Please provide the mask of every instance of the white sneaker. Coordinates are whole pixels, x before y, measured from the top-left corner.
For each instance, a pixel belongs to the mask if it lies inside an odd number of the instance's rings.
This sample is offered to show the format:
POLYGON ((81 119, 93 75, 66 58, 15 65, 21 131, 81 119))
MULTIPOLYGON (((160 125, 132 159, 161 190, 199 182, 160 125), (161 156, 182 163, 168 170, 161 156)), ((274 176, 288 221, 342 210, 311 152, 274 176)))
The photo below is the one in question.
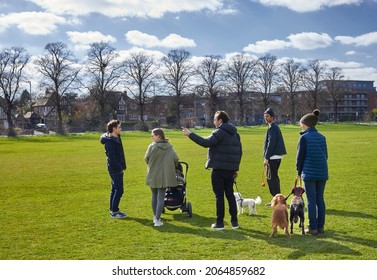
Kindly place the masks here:
POLYGON ((160 219, 159 219, 155 221, 154 226, 158 227, 163 226, 163 224, 160 219))

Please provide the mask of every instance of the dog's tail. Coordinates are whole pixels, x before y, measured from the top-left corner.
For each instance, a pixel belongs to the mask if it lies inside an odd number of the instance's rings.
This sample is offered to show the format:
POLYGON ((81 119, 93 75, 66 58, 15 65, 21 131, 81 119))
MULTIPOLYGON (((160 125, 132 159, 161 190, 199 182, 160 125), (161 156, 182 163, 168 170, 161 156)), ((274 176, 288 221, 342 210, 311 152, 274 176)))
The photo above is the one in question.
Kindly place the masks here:
POLYGON ((262 200, 261 202, 261 199, 259 195, 255 200, 255 202, 257 205, 261 204, 262 200))

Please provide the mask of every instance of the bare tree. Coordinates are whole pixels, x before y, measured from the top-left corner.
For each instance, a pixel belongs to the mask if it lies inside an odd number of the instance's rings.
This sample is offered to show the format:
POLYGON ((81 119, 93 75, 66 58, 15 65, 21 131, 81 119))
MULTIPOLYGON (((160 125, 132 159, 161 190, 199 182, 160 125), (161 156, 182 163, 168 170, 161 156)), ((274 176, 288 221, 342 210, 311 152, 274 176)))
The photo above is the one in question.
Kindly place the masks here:
POLYGON ((67 94, 69 90, 74 90, 75 85, 78 80, 78 75, 81 69, 81 68, 77 66, 76 61, 73 54, 63 42, 57 42, 53 43, 48 43, 45 47, 45 53, 34 62, 38 66, 38 70, 42 75, 44 80, 43 84, 50 87, 53 92, 52 97, 58 116, 58 121, 57 134, 64 134, 65 132, 63 124, 63 120, 61 98, 67 94))
POLYGON ((303 74, 304 76, 303 69, 304 71, 302 64, 294 61, 293 59, 290 59, 281 65, 281 70, 280 77, 283 84, 284 90, 288 95, 290 104, 290 111, 292 122, 295 123, 296 119, 297 96, 299 92, 299 90, 302 86, 303 80, 303 74))
POLYGON ((181 126, 181 116, 180 112, 182 100, 182 94, 190 87, 189 80, 194 74, 193 67, 189 61, 190 52, 182 49, 175 49, 170 51, 169 51, 168 55, 162 59, 166 69, 162 76, 163 79, 167 85, 169 90, 169 94, 176 97, 176 105, 177 127, 180 128, 181 126))
POLYGON ((6 104, 6 112, 8 124, 8 137, 15 137, 16 133, 14 129, 14 125, 12 117, 12 111, 15 107, 15 99, 18 94, 20 94, 20 89, 19 85, 22 78, 22 73, 30 58, 29 54, 23 48, 17 47, 13 47, 5 49, 0 52, 0 85, 1 95, 4 99, 6 104))
POLYGON ((334 114, 334 119, 335 123, 338 123, 338 110, 339 104, 343 98, 344 97, 344 93, 347 89, 346 84, 343 80, 344 76, 341 69, 338 67, 333 67, 328 70, 325 74, 325 81, 326 87, 325 91, 330 94, 331 100, 332 106, 333 104, 334 114))
POLYGON ((308 91, 311 97, 311 100, 309 100, 310 109, 313 110, 318 108, 320 95, 322 88, 323 83, 322 82, 327 66, 323 63, 318 60, 312 60, 314 61, 310 61, 308 66, 305 72, 304 80, 304 86, 308 91))
POLYGON ((206 57, 196 68, 196 72, 200 78, 203 83, 200 85, 201 89, 201 93, 209 98, 210 102, 210 116, 213 116, 218 109, 218 105, 219 103, 218 99, 221 92, 221 84, 223 79, 220 71, 223 65, 220 56, 211 55, 206 57))
POLYGON ((247 100, 247 95, 250 91, 252 86, 253 81, 253 77, 256 65, 256 61, 249 57, 242 54, 237 54, 227 63, 226 68, 224 72, 226 78, 229 83, 228 89, 231 93, 235 93, 239 104, 240 112, 239 110, 240 115, 239 115, 241 123, 245 125, 246 119, 246 113, 245 115, 247 100))
POLYGON ((116 60, 119 56, 116 52, 114 48, 107 43, 103 42, 99 43, 92 43, 87 53, 88 58, 86 62, 87 66, 85 71, 88 75, 90 85, 89 90, 91 96, 95 101, 99 109, 100 115, 100 124, 107 122, 106 105, 109 95, 120 85, 123 63, 117 63, 116 60))
POLYGON ((126 83, 127 85, 128 91, 132 94, 139 109, 140 125, 142 130, 147 130, 144 119, 144 107, 148 99, 148 93, 151 92, 154 85, 153 81, 156 75, 156 71, 159 67, 155 65, 154 57, 143 52, 134 52, 124 63, 125 67, 124 70, 127 77, 129 78, 126 83))
POLYGON ((266 108, 272 103, 272 93, 276 90, 278 82, 278 66, 276 62, 277 58, 269 53, 258 59, 256 71, 256 85, 257 91, 260 94, 263 106, 266 108))

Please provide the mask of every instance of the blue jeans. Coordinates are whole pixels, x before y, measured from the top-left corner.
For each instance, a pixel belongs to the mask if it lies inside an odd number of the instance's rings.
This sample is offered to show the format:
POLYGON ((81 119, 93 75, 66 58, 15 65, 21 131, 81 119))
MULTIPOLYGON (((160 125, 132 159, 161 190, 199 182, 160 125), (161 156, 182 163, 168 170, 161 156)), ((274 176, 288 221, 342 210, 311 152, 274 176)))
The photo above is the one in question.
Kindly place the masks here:
POLYGON ((111 178, 111 185, 112 187, 110 197, 110 211, 114 212, 118 212, 119 210, 119 203, 124 191, 123 181, 123 177, 124 173, 122 172, 120 173, 109 173, 109 174, 111 178))
POLYGON ((309 223, 309 228, 313 230, 318 230, 318 228, 324 228, 325 223, 325 219, 326 209, 324 199, 324 193, 326 182, 326 180, 304 180, 305 192, 306 192, 308 213, 309 223))
POLYGON ((234 171, 220 170, 212 170, 211 178, 213 191, 215 195, 216 199, 216 212, 217 218, 216 222, 219 226, 224 224, 225 209, 224 194, 227 199, 229 208, 229 212, 231 216, 231 222, 238 222, 237 213, 237 208, 235 199, 233 191, 234 175, 234 171))

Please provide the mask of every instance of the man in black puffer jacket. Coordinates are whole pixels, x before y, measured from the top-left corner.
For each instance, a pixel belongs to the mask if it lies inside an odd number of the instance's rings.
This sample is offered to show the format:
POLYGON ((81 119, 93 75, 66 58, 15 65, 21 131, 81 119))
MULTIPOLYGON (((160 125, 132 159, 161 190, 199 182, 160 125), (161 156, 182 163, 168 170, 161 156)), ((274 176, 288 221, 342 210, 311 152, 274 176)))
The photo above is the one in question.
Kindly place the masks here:
POLYGON ((185 128, 183 128, 183 134, 187 136, 193 141, 202 147, 209 148, 208 155, 208 159, 205 166, 207 168, 212 168, 212 172, 211 176, 212 186, 216 199, 216 210, 217 220, 211 227, 217 230, 224 230, 224 224, 225 209, 224 202, 224 193, 228 201, 229 211, 231 218, 232 229, 236 229, 239 228, 237 215, 237 210, 235 198, 233 192, 234 177, 237 176, 242 154, 242 147, 239 135, 235 126, 229 123, 229 115, 224 111, 217 111, 214 116, 214 124, 216 128, 209 137, 204 138, 192 132, 185 128))

